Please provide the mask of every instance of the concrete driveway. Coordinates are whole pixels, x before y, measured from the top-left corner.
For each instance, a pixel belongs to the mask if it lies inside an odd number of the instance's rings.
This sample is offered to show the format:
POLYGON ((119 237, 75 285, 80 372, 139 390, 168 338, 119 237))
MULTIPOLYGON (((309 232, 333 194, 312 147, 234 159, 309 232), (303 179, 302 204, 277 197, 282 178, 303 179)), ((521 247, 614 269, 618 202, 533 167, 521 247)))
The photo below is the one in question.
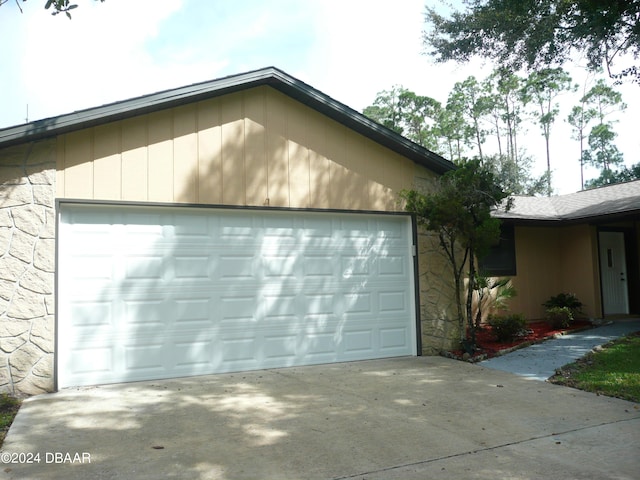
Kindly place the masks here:
POLYGON ((173 478, 196 479, 503 479, 637 479, 640 466, 640 405, 540 382, 532 382, 512 374, 439 357, 413 357, 136 383, 67 390, 30 398, 23 405, 4 444, 2 478, 29 479, 146 479, 173 478), (38 455, 41 463, 19 464, 38 455))

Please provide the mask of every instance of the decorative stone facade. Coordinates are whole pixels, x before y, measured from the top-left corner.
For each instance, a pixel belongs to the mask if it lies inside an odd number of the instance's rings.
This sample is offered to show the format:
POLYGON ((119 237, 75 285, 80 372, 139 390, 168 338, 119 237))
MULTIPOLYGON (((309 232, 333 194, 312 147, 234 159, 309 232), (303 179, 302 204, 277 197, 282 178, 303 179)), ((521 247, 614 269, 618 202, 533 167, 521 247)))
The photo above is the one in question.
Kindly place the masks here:
POLYGON ((453 278, 451 272, 451 267, 445 254, 441 247, 435 234, 419 232, 418 238, 419 268, 419 280, 422 351, 423 355, 438 355, 443 351, 456 348, 459 342, 459 331, 455 315, 456 309, 453 278))
POLYGON ((55 139, 0 149, 0 392, 35 394, 53 390, 54 314, 55 225, 54 187, 56 167, 55 158, 56 146, 55 139))

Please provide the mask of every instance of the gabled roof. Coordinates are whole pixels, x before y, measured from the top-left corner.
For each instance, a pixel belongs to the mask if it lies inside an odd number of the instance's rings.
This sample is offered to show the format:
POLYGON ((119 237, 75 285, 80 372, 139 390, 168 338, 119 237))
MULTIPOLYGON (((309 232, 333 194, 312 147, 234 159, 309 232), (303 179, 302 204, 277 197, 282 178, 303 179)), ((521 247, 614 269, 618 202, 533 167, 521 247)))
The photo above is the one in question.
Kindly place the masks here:
POLYGON ((438 173, 443 173, 456 168, 453 164, 439 155, 428 150, 370 119, 299 80, 274 67, 262 69, 160 92, 16 126, 0 130, 0 148, 12 145, 40 139, 128 118, 252 88, 265 85, 273 88, 382 145, 438 173))
POLYGON ((574 222, 598 219, 623 217, 635 215, 640 219, 640 180, 610 185, 559 196, 545 197, 515 196, 513 206, 509 211, 497 210, 493 215, 504 220, 534 222, 574 222))

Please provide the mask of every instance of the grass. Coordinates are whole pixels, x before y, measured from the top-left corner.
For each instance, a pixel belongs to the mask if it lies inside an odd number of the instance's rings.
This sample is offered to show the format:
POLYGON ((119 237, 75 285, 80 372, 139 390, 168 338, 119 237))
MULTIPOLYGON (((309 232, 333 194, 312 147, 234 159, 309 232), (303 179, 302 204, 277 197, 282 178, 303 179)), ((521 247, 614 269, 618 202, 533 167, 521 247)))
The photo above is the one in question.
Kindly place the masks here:
POLYGON ((20 407, 21 403, 19 399, 3 393, 4 394, 0 394, 0 447, 1 447, 5 437, 20 407))
POLYGON ((608 396, 615 397, 640 403, 640 331, 630 335, 616 340, 602 346, 602 348, 588 354, 579 360, 563 367, 549 381, 553 383, 608 396))

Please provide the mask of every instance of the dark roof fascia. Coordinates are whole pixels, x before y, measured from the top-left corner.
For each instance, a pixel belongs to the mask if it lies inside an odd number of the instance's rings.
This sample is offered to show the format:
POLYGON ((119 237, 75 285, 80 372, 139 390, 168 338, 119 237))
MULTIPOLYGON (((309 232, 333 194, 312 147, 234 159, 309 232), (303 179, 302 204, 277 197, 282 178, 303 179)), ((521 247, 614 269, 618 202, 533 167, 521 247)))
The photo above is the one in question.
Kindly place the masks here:
POLYGON ((264 85, 269 86, 384 146, 439 174, 455 169, 455 165, 439 155, 420 146, 391 130, 375 122, 358 112, 335 100, 305 83, 292 77, 275 67, 267 68, 143 96, 16 126, 0 130, 0 148, 59 135, 73 131, 92 127, 232 93, 264 85))
POLYGON ((602 215, 578 217, 545 219, 535 218, 525 218, 505 217, 495 216, 503 222, 520 226, 530 226, 553 227, 574 225, 581 224, 599 225, 616 222, 627 221, 640 221, 640 209, 634 211, 618 212, 602 215))

